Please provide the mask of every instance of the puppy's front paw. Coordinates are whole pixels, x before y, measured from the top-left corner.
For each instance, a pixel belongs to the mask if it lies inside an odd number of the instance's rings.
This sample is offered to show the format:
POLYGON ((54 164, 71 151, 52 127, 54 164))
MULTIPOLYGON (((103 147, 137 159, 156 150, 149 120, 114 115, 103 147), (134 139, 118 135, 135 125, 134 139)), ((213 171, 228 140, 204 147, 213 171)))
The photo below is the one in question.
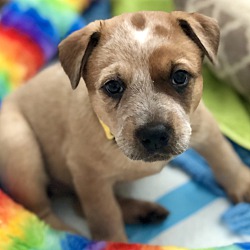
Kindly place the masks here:
POLYGON ((227 189, 228 196, 229 196, 233 203, 245 202, 249 202, 250 204, 250 169, 247 167, 245 166, 244 165, 233 179, 233 183, 229 184, 229 186, 227 189))
POLYGON ((126 198, 120 198, 122 199, 118 199, 119 204, 120 204, 123 215, 123 216, 125 223, 130 224, 141 224, 158 223, 166 219, 170 212, 163 207, 155 203, 126 198))

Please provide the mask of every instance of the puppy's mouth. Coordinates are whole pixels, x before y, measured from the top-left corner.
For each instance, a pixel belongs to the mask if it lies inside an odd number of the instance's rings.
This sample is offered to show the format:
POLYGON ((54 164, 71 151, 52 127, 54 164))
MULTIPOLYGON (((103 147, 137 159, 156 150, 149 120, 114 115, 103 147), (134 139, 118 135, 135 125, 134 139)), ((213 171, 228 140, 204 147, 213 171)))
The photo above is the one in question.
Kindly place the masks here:
POLYGON ((172 159, 173 157, 173 155, 169 154, 164 155, 162 154, 152 154, 154 155, 149 155, 141 159, 142 160, 146 162, 164 161, 168 161, 172 159))
POLYGON ((173 150, 169 149, 164 152, 155 152, 155 153, 144 151, 143 152, 139 151, 140 152, 136 153, 135 150, 131 154, 127 152, 124 152, 126 156, 132 160, 140 160, 146 162, 166 161, 168 161, 175 157, 176 156, 184 152, 186 149, 183 148, 182 150, 173 150))

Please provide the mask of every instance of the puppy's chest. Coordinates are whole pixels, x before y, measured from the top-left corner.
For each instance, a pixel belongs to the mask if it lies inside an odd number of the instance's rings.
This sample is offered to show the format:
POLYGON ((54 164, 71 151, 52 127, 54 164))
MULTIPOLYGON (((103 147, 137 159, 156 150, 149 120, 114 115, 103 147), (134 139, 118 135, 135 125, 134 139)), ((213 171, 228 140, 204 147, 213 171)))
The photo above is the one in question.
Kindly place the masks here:
POLYGON ((160 172, 164 165, 165 167, 165 162, 148 162, 132 160, 125 156, 123 152, 119 148, 115 142, 108 141, 106 138, 100 138, 100 142, 98 147, 92 147, 92 151, 87 153, 92 156, 91 161, 94 164, 91 164, 95 169, 99 176, 103 176, 105 178, 109 179, 113 179, 114 182, 134 180, 160 172))
POLYGON ((117 181, 129 181, 152 175, 157 173, 161 171, 165 164, 162 162, 147 163, 142 161, 133 161, 129 159, 125 156, 121 155, 121 157, 119 157, 110 165, 113 165, 113 170, 115 174, 115 177, 117 181))

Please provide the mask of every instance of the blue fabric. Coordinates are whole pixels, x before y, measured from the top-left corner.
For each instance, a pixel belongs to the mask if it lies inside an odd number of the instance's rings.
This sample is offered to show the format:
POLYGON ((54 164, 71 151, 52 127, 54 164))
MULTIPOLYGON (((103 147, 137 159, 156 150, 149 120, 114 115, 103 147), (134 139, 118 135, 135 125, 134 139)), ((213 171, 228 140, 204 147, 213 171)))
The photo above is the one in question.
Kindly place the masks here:
POLYGON ((171 165, 179 167, 192 177, 192 179, 196 181, 203 186, 209 189, 210 191, 219 196, 225 196, 225 192, 222 189, 218 184, 215 179, 212 172, 204 158, 199 155, 195 150, 191 149, 188 150, 181 155, 177 157, 173 160, 171 161, 171 165))
MULTIPOLYGON (((199 155, 195 150, 190 149, 184 153, 173 160, 171 164, 180 168, 190 175, 192 179, 201 185, 205 187, 218 196, 225 196, 225 192, 223 190, 218 184, 215 179, 212 172, 204 158, 199 155)), ((222 219, 229 228, 234 232, 240 234, 250 235, 250 204, 245 203, 241 203, 232 207, 222 215, 222 219)), ((243 148, 235 143, 230 141, 232 145, 236 152, 245 164, 250 167, 250 151, 243 148)))
POLYGON ((250 204, 246 203, 240 203, 230 208, 222 217, 222 221, 234 232, 240 234, 244 234, 249 235, 250 233, 250 204))
POLYGON ((88 9, 84 12, 83 16, 87 23, 97 20, 108 19, 111 17, 111 9, 110 0, 97 0, 92 3, 88 9))
POLYGON ((248 250, 250 250, 250 243, 237 243, 239 244, 234 244, 236 245, 243 249, 248 250))
POLYGON ((67 232, 65 239, 62 240, 61 243, 63 249, 66 250, 70 250, 75 249, 73 250, 80 249, 84 249, 90 244, 90 240, 87 239, 81 236, 76 235, 68 233, 67 232))
POLYGON ((170 192, 165 194, 157 200, 157 204, 158 203, 167 208, 170 212, 168 218, 159 224, 151 225, 153 224, 145 225, 144 224, 138 225, 130 225, 126 226, 126 231, 130 242, 149 243, 152 239, 166 230, 174 226, 194 214, 202 208, 206 206, 216 200, 218 196, 210 192, 206 189, 199 186, 195 181, 190 181, 185 184, 175 189, 170 192))

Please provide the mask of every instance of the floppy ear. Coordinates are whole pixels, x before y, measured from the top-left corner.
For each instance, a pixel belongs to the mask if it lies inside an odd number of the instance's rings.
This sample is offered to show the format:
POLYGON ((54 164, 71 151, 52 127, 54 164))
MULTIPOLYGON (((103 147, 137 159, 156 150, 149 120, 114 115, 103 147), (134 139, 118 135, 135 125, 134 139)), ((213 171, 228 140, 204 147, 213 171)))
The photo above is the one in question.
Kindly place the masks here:
POLYGON ((82 29, 75 32, 70 35, 59 44, 59 58, 62 66, 65 72, 68 76, 70 80, 72 88, 74 89, 78 86, 81 76, 83 70, 86 65, 87 61, 93 50, 97 45, 99 41, 100 37, 101 21, 96 21, 91 23, 82 29))
POLYGON ((216 56, 218 49, 220 36, 220 32, 218 24, 216 20, 207 16, 197 13, 187 13, 179 11, 174 12, 174 14, 177 18, 179 25, 185 34, 197 45, 213 64, 216 62, 216 56))

